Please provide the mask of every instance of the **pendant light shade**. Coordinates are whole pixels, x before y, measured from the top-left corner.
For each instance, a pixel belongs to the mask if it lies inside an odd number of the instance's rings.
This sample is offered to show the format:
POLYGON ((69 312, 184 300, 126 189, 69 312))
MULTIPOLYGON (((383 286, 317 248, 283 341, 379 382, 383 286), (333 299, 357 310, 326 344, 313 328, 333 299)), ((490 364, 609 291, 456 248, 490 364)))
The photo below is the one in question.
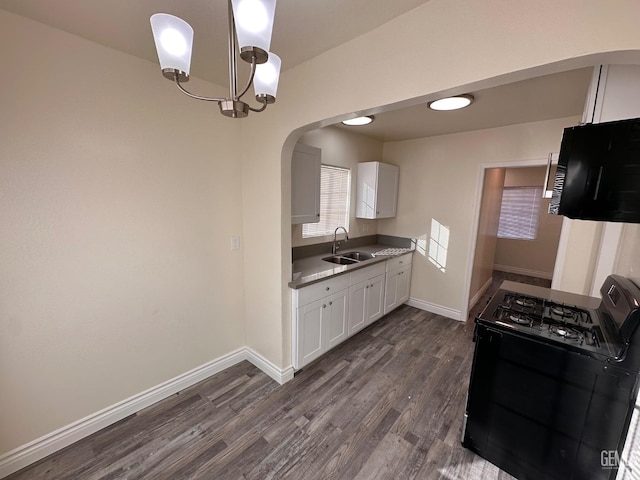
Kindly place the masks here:
POLYGON ((278 85, 281 66, 281 59, 276 55, 270 52, 268 52, 268 62, 256 66, 256 73, 254 79, 254 90, 256 99, 266 99, 267 104, 275 102, 278 85))
POLYGON ((159 13, 151 16, 150 20, 155 43, 160 65, 164 76, 172 80, 177 72, 182 81, 187 81, 189 76, 193 41, 193 29, 188 23, 181 19, 169 14, 159 13))
POLYGON ((253 55, 255 55, 257 64, 266 63, 270 46, 273 27, 276 4, 276 0, 231 0, 241 58, 246 61, 250 62, 253 55))

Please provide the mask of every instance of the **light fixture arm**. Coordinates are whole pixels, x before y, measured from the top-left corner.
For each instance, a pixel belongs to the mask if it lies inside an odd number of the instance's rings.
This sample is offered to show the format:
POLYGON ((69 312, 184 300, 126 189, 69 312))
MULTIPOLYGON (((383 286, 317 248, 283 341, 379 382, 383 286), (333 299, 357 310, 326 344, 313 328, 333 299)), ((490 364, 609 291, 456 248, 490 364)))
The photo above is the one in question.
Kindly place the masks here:
POLYGON ((254 108, 250 106, 249 107, 250 110, 254 112, 260 112, 264 111, 267 107, 268 105, 268 101, 267 103, 266 99, 260 99, 260 100, 263 104, 264 105, 260 108, 254 108))
POLYGON ((180 90, 183 93, 192 98, 199 100, 208 101, 221 102, 225 100, 225 98, 207 97, 200 96, 192 93, 188 91, 184 88, 180 82, 180 78, 178 73, 174 73, 174 80, 176 85, 180 90))
POLYGON ((234 100, 239 100, 241 97, 245 95, 253 83, 255 75, 257 63, 256 62, 256 57, 254 54, 252 57, 251 65, 251 69, 250 73, 249 78, 244 88, 241 93, 237 94, 237 95, 234 100))

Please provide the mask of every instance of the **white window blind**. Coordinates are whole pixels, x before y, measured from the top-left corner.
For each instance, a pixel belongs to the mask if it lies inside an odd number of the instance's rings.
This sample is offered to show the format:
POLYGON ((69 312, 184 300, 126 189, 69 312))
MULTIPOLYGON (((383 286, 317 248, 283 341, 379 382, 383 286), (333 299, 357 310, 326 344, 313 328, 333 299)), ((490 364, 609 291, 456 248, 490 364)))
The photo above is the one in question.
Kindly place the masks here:
POLYGON ((303 224, 303 238, 329 235, 333 235, 335 229, 339 226, 343 226, 349 231, 350 180, 350 170, 346 168, 337 167, 326 165, 321 165, 321 174, 320 211, 320 221, 316 223, 303 224))
POLYGON ((542 193, 542 187, 505 187, 503 193, 498 232, 498 238, 532 240, 536 239, 537 235, 538 223, 542 193))

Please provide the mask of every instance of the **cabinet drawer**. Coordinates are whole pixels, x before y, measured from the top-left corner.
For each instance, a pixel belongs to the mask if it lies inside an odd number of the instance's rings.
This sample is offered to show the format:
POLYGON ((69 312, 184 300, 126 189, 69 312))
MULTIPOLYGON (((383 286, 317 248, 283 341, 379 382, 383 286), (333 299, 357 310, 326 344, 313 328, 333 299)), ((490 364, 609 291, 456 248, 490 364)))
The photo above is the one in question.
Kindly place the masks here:
POLYGON ((374 265, 351 272, 350 284, 353 285, 385 273, 385 262, 381 262, 374 265))
POLYGON ((320 282, 300 289, 298 291, 298 307, 320 299, 341 290, 348 288, 349 284, 349 274, 343 274, 325 281, 320 282))
POLYGON ((411 265, 412 253, 404 255, 387 260, 386 265, 386 271, 388 272, 391 270, 404 266, 411 265))

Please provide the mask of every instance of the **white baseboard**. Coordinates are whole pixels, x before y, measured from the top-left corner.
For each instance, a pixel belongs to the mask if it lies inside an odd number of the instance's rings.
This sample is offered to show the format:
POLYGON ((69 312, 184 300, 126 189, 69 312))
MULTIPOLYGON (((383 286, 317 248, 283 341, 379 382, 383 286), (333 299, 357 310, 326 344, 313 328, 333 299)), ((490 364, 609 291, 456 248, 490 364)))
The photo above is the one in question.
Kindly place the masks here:
POLYGON ((435 304, 411 297, 406 303, 407 305, 423 310, 453 319, 459 321, 464 321, 461 317, 461 312, 457 310, 447 307, 435 304))
POLYGON ((470 301, 468 309, 471 310, 476 304, 488 289, 491 285, 493 281, 493 277, 490 277, 470 301))
POLYGON ((281 385, 293 379, 294 375, 294 369, 292 365, 284 369, 281 369, 273 364, 256 352, 248 348, 245 348, 246 360, 247 360, 281 385))
POLYGON ((81 419, 8 452, 0 457, 0 479, 5 477, 59 450, 157 402, 166 398, 207 378, 245 360, 251 363, 279 383, 282 384, 292 379, 294 373, 293 366, 282 370, 249 348, 244 347, 207 363, 97 412, 81 419))
POLYGON ((508 266, 504 265, 494 264, 493 266, 494 270, 523 275, 547 279, 552 279, 553 275, 553 272, 546 272, 527 269, 516 267, 508 266))

